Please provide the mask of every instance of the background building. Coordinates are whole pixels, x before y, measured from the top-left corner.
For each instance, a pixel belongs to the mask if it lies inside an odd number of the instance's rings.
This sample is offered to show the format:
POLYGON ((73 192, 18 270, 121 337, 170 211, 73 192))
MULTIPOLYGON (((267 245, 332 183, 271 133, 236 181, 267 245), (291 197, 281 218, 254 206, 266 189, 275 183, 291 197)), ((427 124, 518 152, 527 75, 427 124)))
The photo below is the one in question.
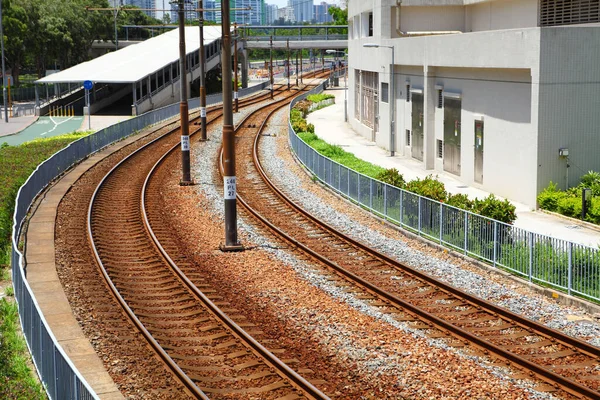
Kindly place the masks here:
MULTIPOLYGON (((138 7, 146 10, 142 11, 147 15, 151 17, 156 18, 156 0, 113 0, 112 5, 115 6, 121 5, 126 6, 133 6, 138 7)), ((162 7, 162 1, 161 4, 162 7)))
POLYGON ((295 23, 296 21, 293 7, 288 6, 289 7, 278 8, 277 20, 280 21, 295 23))
POLYGON ((267 4, 266 5, 266 24, 274 24, 278 19, 278 11, 279 7, 277 5, 267 4))
POLYGON ((333 21, 333 17, 329 14, 328 10, 331 5, 332 7, 332 5, 325 2, 322 2, 318 5, 314 5, 314 22, 319 23, 328 23, 333 21))
POLYGON ((398 155, 414 159, 428 170, 453 173, 459 181, 535 207, 537 194, 553 180, 561 188, 577 185, 580 176, 591 170, 600 171, 600 67, 600 32, 598 7, 579 7, 580 1, 530 0, 411 0, 399 3, 394 0, 375 0, 371 2, 349 1, 349 121, 355 130, 384 148, 390 148, 390 132, 395 139, 393 146, 398 155), (393 101, 395 110, 393 128, 389 113, 393 101), (364 48, 367 43, 383 46, 379 48, 364 48), (384 46, 394 47, 395 62, 392 66, 392 50, 384 46))
MULTIPOLYGON (((262 25, 266 24, 266 5, 264 0, 230 0, 231 16, 231 23, 235 23, 249 25, 262 25), (235 8, 248 8, 249 6, 250 10, 232 10, 235 8)), ((221 12, 217 11, 215 14, 215 21, 219 23, 221 22, 221 12)), ((221 9, 221 0, 215 0, 215 9, 221 9)))
POLYGON ((311 22, 313 19, 313 8, 314 4, 313 0, 288 0, 288 7, 292 7, 294 11, 295 22, 311 22))
MULTIPOLYGON (((198 11, 194 11, 199 7, 197 1, 186 1, 184 4, 184 10, 185 20, 191 21, 198 20, 198 11)), ((170 15, 171 19, 171 23, 176 24, 179 22, 178 12, 179 6, 176 4, 169 2, 171 8, 170 15)), ((203 4, 204 8, 208 8, 206 4, 203 4)))

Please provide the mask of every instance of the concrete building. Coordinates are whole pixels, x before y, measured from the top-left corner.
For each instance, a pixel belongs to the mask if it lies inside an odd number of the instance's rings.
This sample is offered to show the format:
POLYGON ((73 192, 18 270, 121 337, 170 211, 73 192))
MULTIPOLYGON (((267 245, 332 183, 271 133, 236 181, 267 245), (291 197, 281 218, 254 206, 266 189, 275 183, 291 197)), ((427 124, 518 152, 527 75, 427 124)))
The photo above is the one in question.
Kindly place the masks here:
POLYGON ((294 11, 295 22, 311 22, 313 18, 313 8, 314 4, 313 0, 288 0, 288 7, 292 7, 294 11))
MULTIPOLYGON (((231 23, 235 23, 249 25, 266 25, 266 5, 264 0, 229 0, 231 10, 231 23), (241 10, 245 8, 249 8, 249 10, 241 10)), ((215 11, 215 18, 217 23, 221 22, 221 11, 215 11)), ((215 0, 215 8, 219 10, 221 9, 221 0, 215 0)))
MULTIPOLYGON (((190 21, 198 21, 198 12, 196 11, 198 2, 196 1, 191 2, 187 0, 184 4, 184 10, 185 20, 190 21)), ((174 3, 169 3, 171 8, 170 15, 171 23, 176 24, 179 22, 179 17, 178 12, 179 8, 178 4, 174 3)), ((206 7, 206 5, 203 6, 206 7)))
POLYGON ((321 2, 320 4, 316 5, 315 4, 313 8, 314 22, 317 23, 328 23, 333 21, 333 17, 329 14, 328 10, 331 5, 325 2, 321 2))
POLYGON ((295 17, 294 10, 292 7, 288 6, 289 7, 283 7, 278 9, 277 18, 278 20, 282 20, 288 22, 295 23, 296 21, 295 17))
POLYGON ((562 188, 578 184, 580 176, 590 170, 600 171, 600 27, 598 2, 565 1, 551 0, 379 0, 367 2, 349 1, 349 82, 348 105, 349 122, 356 131, 387 149, 393 148, 396 154, 418 160, 433 173, 447 171, 464 183, 535 207, 537 194, 552 181, 562 188), (370 49, 365 44, 380 45, 370 49))
POLYGON ((144 13, 153 18, 156 18, 156 0, 117 0, 118 5, 140 7, 138 8, 144 9, 144 13))
POLYGON ((277 22, 278 16, 278 6, 273 4, 266 4, 266 23, 267 25, 271 25, 275 23, 276 20, 277 22))

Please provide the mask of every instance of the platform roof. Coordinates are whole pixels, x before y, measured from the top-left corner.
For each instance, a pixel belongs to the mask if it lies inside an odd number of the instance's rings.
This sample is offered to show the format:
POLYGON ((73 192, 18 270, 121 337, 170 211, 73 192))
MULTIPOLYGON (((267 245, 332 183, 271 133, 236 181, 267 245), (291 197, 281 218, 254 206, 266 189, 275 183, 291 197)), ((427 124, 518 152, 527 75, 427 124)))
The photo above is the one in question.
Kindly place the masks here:
MULTIPOLYGON (((82 82, 88 80, 98 83, 134 83, 174 62, 179 61, 179 29, 175 29, 144 41, 106 54, 102 56, 40 79, 35 83, 55 83, 82 82)), ((199 50, 199 27, 185 27, 186 53, 189 54, 199 50)), ((204 26, 204 41, 205 45, 221 38, 221 26, 204 26)))

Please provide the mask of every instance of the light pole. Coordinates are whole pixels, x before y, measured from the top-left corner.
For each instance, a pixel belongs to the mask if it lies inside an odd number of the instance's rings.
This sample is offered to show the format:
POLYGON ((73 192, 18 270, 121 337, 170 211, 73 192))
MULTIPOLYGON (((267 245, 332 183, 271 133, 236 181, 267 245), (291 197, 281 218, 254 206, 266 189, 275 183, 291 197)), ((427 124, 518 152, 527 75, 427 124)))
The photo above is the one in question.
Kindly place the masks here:
POLYGON ((395 153, 394 146, 395 148, 395 133, 394 129, 395 121, 395 102, 394 67, 395 63, 394 56, 394 47, 392 46, 381 45, 374 43, 365 43, 362 47, 369 48, 380 48, 378 47, 388 48, 392 50, 392 62, 390 68, 390 93, 388 96, 390 103, 390 156, 394 157, 395 153))
POLYGON ((7 95, 7 88, 6 90, 7 83, 5 67, 4 48, 3 35, 2 12, 2 5, 0 0, 0 37, 1 49, 2 65, 3 87, 3 102, 5 122, 8 122, 7 95))

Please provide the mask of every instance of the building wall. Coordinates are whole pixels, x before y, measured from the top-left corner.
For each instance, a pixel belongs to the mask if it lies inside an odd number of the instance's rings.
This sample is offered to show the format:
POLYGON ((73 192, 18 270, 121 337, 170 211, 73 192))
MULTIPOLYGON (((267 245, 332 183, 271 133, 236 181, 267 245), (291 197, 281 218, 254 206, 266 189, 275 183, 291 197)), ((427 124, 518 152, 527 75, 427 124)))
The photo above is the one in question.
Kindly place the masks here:
POLYGON ((466 7, 466 31, 480 31, 500 29, 509 29, 530 27, 534 27, 538 26, 538 0, 503 0, 476 4, 466 7))
POLYGON ((589 27, 557 27, 541 29, 540 79, 539 94, 540 135, 538 145, 539 173, 538 190, 542 190, 551 180, 564 189, 567 184, 567 160, 558 156, 558 148, 569 148, 569 187, 579 184, 579 177, 591 170, 600 171, 600 40, 600 26, 589 27))
POLYGON ((400 30, 404 32, 412 32, 416 31, 420 32, 435 31, 464 31, 465 27, 465 9, 461 6, 440 6, 438 7, 401 7, 401 18, 400 30))

